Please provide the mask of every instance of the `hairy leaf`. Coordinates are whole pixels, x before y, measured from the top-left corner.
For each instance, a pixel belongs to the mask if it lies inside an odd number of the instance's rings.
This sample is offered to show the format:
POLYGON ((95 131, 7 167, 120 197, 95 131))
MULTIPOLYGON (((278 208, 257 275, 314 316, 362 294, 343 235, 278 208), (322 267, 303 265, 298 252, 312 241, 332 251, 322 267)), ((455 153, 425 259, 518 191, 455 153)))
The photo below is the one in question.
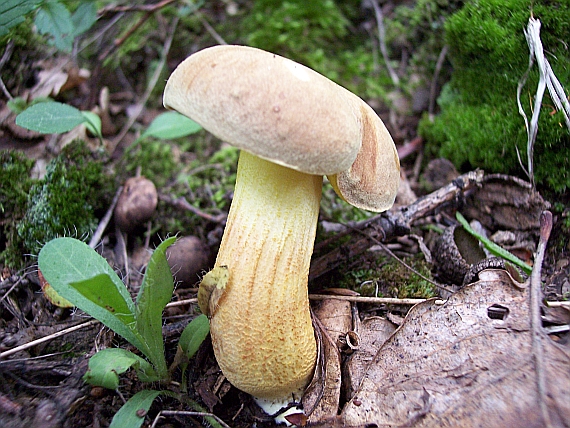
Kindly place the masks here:
POLYGON ((162 333, 162 312, 167 303, 171 300, 174 287, 172 275, 165 254, 166 248, 175 242, 176 238, 172 237, 161 243, 154 251, 149 261, 146 272, 137 297, 136 306, 136 328, 144 338, 148 347, 153 354, 151 359, 156 366, 159 373, 165 376, 167 375, 167 369, 164 354, 164 347, 162 333))
POLYGON ((135 328, 135 307, 128 291, 122 282, 106 261, 85 243, 76 239, 68 237, 61 237, 48 242, 41 250, 38 257, 38 265, 45 279, 61 297, 65 298, 79 308, 100 321, 105 325, 127 340, 152 360, 153 353, 149 349, 141 334, 135 328))
POLYGON ((115 415, 112 420, 109 428, 138 428, 143 424, 145 416, 156 397, 162 393, 161 391, 153 390, 142 390, 137 393, 127 401, 115 415))
POLYGON ((108 348, 100 351, 95 354, 90 358, 88 366, 89 368, 83 377, 84 381, 92 385, 106 387, 104 388, 115 389, 119 386, 119 375, 132 368, 136 370, 141 381, 155 381, 159 379, 156 374, 152 366, 144 359, 129 351, 118 348, 108 348))
POLYGON ((202 314, 192 320, 186 327, 182 333, 179 341, 179 345, 187 358, 192 358, 198 350, 201 344, 207 336, 209 332, 209 319, 203 314, 202 314))

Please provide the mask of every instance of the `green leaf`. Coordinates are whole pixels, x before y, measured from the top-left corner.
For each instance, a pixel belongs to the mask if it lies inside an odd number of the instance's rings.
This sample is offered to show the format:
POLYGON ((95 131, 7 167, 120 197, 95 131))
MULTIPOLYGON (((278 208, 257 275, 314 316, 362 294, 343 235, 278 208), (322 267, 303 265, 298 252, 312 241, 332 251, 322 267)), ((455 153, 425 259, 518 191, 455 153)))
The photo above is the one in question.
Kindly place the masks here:
POLYGON ((183 115, 176 112, 166 112, 157 116, 151 123, 147 129, 143 134, 143 137, 150 136, 161 139, 173 139, 183 137, 197 132, 203 128, 197 123, 183 115))
POLYGON ((82 111, 81 113, 85 119, 85 123, 87 130, 97 137, 101 139, 102 137, 102 125, 101 118, 96 114, 92 112, 88 111, 82 111))
POLYGON ((128 301, 119 291, 116 285, 108 274, 103 273, 84 280, 70 283, 71 287, 75 288, 83 297, 89 300, 100 308, 103 308, 126 325, 132 325, 135 321, 135 315, 129 306, 128 301))
POLYGON ((110 425, 110 428, 139 428, 143 423, 146 415, 156 397, 162 393, 161 391, 153 390, 142 390, 129 399, 114 416, 110 425))
POLYGON ((24 98, 20 97, 17 97, 10 100, 6 103, 11 112, 18 114, 22 112, 29 106, 27 102, 24 98))
POLYGON ((457 219, 465 229, 469 233, 477 239, 493 254, 498 257, 500 257, 514 264, 520 268, 526 273, 529 274, 532 272, 532 268, 527 264, 523 261, 508 251, 491 241, 489 239, 473 230, 467 221, 464 217, 460 212, 456 212, 456 217, 457 219))
POLYGON ((49 134, 54 133, 61 133, 66 132, 83 123, 86 119, 81 111, 69 105, 57 102, 42 102, 44 103, 35 104, 26 109, 16 117, 16 124, 24 128, 32 130, 37 132, 49 134))
POLYGON ((155 365, 159 374, 166 377, 168 372, 164 355, 164 346, 162 332, 162 313, 165 307, 172 298, 174 287, 172 275, 166 256, 165 249, 177 240, 174 236, 162 242, 154 251, 150 259, 137 297, 135 315, 136 313, 136 329, 140 332, 153 355, 150 359, 155 365))
POLYGON ((83 377, 84 381, 92 385, 106 387, 104 388, 115 389, 119 386, 119 375, 132 368, 137 371, 140 380, 146 382, 159 380, 150 363, 144 359, 129 351, 118 348, 107 348, 98 352, 91 357, 88 364, 89 369, 83 377))
POLYGON ((154 363, 153 358, 154 353, 150 351, 146 342, 135 328, 135 306, 127 289, 105 259, 83 242, 69 237, 62 237, 53 240, 44 245, 38 256, 38 266, 47 282, 52 286, 59 295, 98 320, 124 338, 136 347, 154 363))
POLYGON ((202 314, 192 320, 186 327, 182 333, 179 341, 179 345, 187 357, 188 358, 192 358, 198 350, 200 346, 207 336, 209 332, 209 319, 203 314, 202 314))
POLYGON ((50 42, 54 44, 59 49, 66 52, 71 52, 74 38, 74 28, 70 13, 64 5, 54 0, 50 0, 43 3, 37 13, 35 20, 35 24, 40 34, 51 36, 50 42))
POLYGON ((81 2, 76 10, 71 17, 72 22, 73 26, 73 36, 76 37, 82 34, 88 30, 97 20, 97 10, 95 2, 81 2))
POLYGON ((0 37, 8 33, 9 29, 24 21, 24 16, 36 8, 43 0, 8 0, 0 2, 0 37))

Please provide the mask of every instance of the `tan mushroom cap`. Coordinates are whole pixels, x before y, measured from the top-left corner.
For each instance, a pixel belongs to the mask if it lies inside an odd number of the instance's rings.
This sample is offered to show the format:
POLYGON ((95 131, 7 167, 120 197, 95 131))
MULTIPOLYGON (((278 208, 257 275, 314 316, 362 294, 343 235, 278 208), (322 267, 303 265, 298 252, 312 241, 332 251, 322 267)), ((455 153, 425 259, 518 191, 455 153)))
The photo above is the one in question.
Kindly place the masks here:
POLYGON ((399 162, 394 143, 383 123, 369 106, 358 97, 316 72, 298 63, 271 53, 251 47, 226 45, 204 49, 190 56, 178 66, 169 79, 164 92, 164 105, 191 118, 217 137, 241 149, 272 162, 309 174, 328 175, 338 194, 348 202, 360 208, 375 211, 384 211, 393 204, 399 182, 399 162))

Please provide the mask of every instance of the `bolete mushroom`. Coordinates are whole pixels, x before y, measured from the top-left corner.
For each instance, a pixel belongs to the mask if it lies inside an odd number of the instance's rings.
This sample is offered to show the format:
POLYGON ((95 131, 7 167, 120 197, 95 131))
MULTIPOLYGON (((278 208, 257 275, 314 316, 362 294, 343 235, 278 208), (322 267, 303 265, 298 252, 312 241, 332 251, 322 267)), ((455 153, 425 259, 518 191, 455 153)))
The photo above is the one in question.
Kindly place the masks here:
POLYGON ((307 288, 309 267, 315 238, 322 188, 322 176, 326 175, 341 198, 357 207, 378 212, 386 210, 393 204, 399 181, 399 162, 394 143, 383 123, 371 108, 357 96, 307 67, 277 55, 254 48, 241 46, 215 46, 195 53, 181 63, 168 80, 164 94, 164 105, 191 118, 217 137, 241 149, 234 195, 214 269, 203 278, 199 295, 201 309, 210 317, 212 343, 217 361, 226 378, 235 386, 265 403, 286 403, 299 398, 313 375, 317 349, 311 318, 307 288))

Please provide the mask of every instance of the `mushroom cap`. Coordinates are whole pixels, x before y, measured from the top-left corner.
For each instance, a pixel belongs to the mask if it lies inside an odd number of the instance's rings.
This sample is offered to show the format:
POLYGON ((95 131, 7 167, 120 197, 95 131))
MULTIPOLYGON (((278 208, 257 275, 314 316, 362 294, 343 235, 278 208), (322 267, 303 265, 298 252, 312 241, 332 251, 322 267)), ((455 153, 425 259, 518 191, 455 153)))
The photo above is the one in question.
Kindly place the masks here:
POLYGON ((369 106, 358 97, 320 74, 296 62, 262 50, 245 46, 226 45, 207 48, 190 56, 179 65, 169 78, 164 93, 164 105, 191 118, 217 137, 243 150, 270 161, 308 174, 333 176, 331 182, 341 197, 357 207, 377 211, 388 209, 394 201, 399 179, 399 163, 394 143, 382 122, 369 106))

